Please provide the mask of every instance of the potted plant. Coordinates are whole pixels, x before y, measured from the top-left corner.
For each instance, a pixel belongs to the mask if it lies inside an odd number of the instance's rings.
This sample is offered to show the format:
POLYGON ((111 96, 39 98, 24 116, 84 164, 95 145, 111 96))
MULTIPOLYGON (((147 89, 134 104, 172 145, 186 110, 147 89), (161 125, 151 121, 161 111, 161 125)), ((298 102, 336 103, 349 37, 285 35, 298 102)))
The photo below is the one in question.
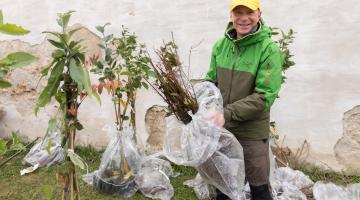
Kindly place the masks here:
MULTIPOLYGON (((75 143, 76 131, 84 128, 77 118, 80 105, 87 96, 94 96, 100 102, 100 97, 92 91, 89 74, 85 66, 85 54, 84 49, 80 44, 82 40, 72 40, 72 35, 80 29, 69 30, 68 25, 73 10, 59 15, 56 23, 61 27, 61 32, 44 32, 55 36, 56 40, 47 39, 56 49, 52 52, 52 61, 49 66, 42 70, 42 76, 46 76, 50 73, 47 84, 39 96, 35 109, 35 114, 43 107, 50 103, 54 96, 59 106, 61 113, 61 131, 63 138, 61 146, 65 149, 66 161, 57 168, 57 176, 64 184, 63 188, 62 199, 80 199, 79 185, 75 169, 75 165, 83 169, 86 167, 79 156, 74 153, 75 143)), ((54 127, 55 120, 49 120, 49 126, 54 127)))
MULTIPOLYGON (((130 33, 124 26, 120 37, 115 37, 111 34, 105 36, 105 27, 110 24, 106 24, 95 28, 102 34, 102 44, 98 44, 103 50, 105 54, 104 59, 99 59, 99 56, 93 56, 92 61, 94 66, 91 71, 99 75, 99 83, 93 86, 93 90, 101 94, 105 88, 113 102, 115 118, 114 126, 108 130, 112 136, 109 145, 104 153, 98 173, 94 177, 94 187, 101 192, 113 195, 128 197, 133 195, 137 190, 134 177, 137 160, 131 155, 127 154, 129 146, 133 137, 136 125, 135 120, 135 112, 136 94, 137 90, 143 87, 148 88, 146 81, 152 74, 151 69, 148 65, 150 60, 146 52, 145 45, 138 43, 136 35, 130 33)), ((133 155, 137 152, 130 151, 133 155)))

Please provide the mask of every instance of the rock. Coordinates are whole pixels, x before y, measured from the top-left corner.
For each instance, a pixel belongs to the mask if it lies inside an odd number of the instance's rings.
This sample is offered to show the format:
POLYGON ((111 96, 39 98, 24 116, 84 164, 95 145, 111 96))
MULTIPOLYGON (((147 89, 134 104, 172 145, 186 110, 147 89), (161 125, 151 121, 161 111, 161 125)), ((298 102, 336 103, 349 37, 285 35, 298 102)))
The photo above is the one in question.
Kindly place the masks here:
POLYGON ((357 169, 359 172, 360 166, 360 106, 355 106, 354 108, 344 113, 343 124, 343 138, 339 139, 334 148, 336 159, 343 165, 344 165, 348 173, 357 173, 353 170, 357 169))
MULTIPOLYGON (((41 70, 48 66, 52 60, 51 54, 54 48, 46 39, 54 39, 54 36, 48 34, 42 42, 34 45, 20 40, 8 41, 0 41, 0 57, 4 56, 12 52, 21 51, 27 52, 39 58, 39 60, 26 67, 14 69, 7 75, 6 79, 14 85, 10 88, 0 90, 0 122, 0 137, 7 137, 11 132, 17 129, 22 137, 26 136, 30 140, 40 136, 44 136, 47 129, 49 119, 58 113, 58 105, 54 100, 44 108, 40 109, 37 116, 34 115, 34 109, 40 93, 47 83, 46 76, 39 82, 41 75, 41 70)), ((84 101, 79 114, 80 122, 84 125, 84 129, 77 134, 77 143, 86 145, 91 144, 97 146, 102 146, 107 144, 107 137, 103 137, 104 133, 101 128, 111 120, 111 118, 108 113, 113 109, 104 105, 102 111, 99 105, 92 99, 88 98, 84 101)), ((86 48, 86 61, 88 61, 90 56, 95 55, 101 55, 101 48, 97 45, 102 41, 99 37, 88 29, 80 24, 76 24, 70 28, 80 28, 80 30, 74 34, 73 39, 85 39, 81 44, 86 48)), ((97 77, 93 77, 93 81, 97 81, 97 77)))
POLYGON ((145 123, 146 131, 148 132, 149 136, 147 140, 147 149, 151 152, 160 151, 163 147, 163 142, 165 134, 166 124, 165 118, 167 115, 169 111, 168 111, 167 107, 155 105, 148 109, 145 115, 145 123))

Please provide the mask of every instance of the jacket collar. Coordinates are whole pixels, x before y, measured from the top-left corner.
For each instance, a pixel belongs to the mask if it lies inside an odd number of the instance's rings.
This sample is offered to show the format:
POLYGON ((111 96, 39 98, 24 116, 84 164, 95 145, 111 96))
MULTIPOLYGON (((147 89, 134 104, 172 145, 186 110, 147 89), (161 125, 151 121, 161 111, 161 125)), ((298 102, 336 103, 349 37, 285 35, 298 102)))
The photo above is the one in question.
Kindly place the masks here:
POLYGON ((239 39, 236 39, 236 31, 233 27, 233 23, 231 22, 229 22, 225 33, 225 37, 237 44, 239 46, 247 46, 258 42, 261 41, 267 37, 269 37, 271 36, 271 32, 269 28, 265 26, 264 21, 261 19, 260 18, 257 29, 254 30, 256 31, 252 31, 247 35, 239 39))

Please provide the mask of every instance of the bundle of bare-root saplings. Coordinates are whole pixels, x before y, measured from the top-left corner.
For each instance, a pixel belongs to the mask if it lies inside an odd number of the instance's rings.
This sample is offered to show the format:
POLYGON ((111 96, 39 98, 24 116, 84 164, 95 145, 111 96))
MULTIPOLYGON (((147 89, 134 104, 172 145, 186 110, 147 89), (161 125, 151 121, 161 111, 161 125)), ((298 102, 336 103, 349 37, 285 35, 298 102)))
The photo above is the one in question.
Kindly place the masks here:
POLYGON ((213 83, 204 81, 193 85, 183 71, 174 40, 165 44, 156 52, 159 58, 158 63, 150 62, 156 74, 156 81, 150 84, 167 104, 172 113, 166 120, 166 132, 164 148, 166 157, 175 164, 195 167, 203 179, 209 184, 213 185, 233 199, 240 199, 243 195, 242 191, 245 177, 243 155, 242 147, 233 135, 222 127, 217 126, 211 122, 211 115, 217 112, 223 112, 223 104, 220 92, 213 83))

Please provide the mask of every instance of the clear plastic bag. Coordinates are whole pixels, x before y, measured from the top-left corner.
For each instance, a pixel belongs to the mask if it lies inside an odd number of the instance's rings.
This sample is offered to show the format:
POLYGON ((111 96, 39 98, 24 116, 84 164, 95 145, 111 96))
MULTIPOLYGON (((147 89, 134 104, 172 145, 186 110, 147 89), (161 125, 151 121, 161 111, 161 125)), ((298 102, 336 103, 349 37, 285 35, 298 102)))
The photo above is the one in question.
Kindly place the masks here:
POLYGON ((311 187, 314 183, 311 179, 302 172, 297 170, 294 170, 288 167, 281 167, 276 170, 275 171, 272 177, 272 181, 276 182, 277 181, 281 183, 285 183, 283 182, 289 183, 289 184, 294 186, 299 189, 305 188, 307 187, 311 187))
POLYGON ((199 106, 198 112, 194 115, 192 115, 192 121, 186 125, 185 125, 174 116, 173 115, 166 118, 166 133, 164 147, 164 151, 167 158, 178 165, 192 166, 195 167, 206 161, 219 148, 218 143, 220 137, 219 128, 217 128, 207 120, 208 116, 213 112, 223 112, 221 94, 214 84, 207 82, 202 82, 194 85, 194 90, 199 106))
POLYGON ((332 183, 325 183, 320 181, 315 183, 313 189, 314 198, 317 200, 359 200, 360 198, 360 184, 353 184, 347 187, 338 186, 332 183))
POLYGON ((294 170, 288 167, 280 167, 275 170, 272 175, 270 181, 271 181, 272 193, 274 199, 277 200, 305 200, 307 199, 305 194, 301 191, 301 189, 306 188, 311 188, 313 184, 314 184, 312 180, 302 172, 297 170, 294 170))
POLYGON ((195 85, 194 89, 199 106, 198 112, 192 116, 192 121, 186 125, 179 121, 173 116, 167 117, 167 127, 164 148, 166 157, 171 161, 178 165, 182 165, 195 167, 204 180, 208 183, 215 186, 224 193, 233 199, 240 199, 242 195, 242 191, 245 177, 244 166, 243 151, 241 145, 233 135, 225 129, 217 126, 209 121, 209 117, 215 112, 223 112, 223 104, 220 92, 215 85, 209 82, 202 82, 195 85))
POLYGON ((244 164, 243 153, 242 148, 240 144, 235 137, 224 129, 222 131, 219 141, 219 149, 207 160, 196 168, 204 180, 208 183, 216 187, 222 192, 231 198, 235 200, 243 198, 243 190, 245 177, 244 164))
POLYGON ((196 195, 198 199, 203 200, 209 199, 213 199, 216 195, 216 189, 214 186, 210 185, 202 179, 202 178, 199 173, 198 173, 194 179, 188 180, 183 183, 185 185, 194 189, 196 195))
POLYGON ((61 163, 65 160, 65 156, 63 148, 62 149, 61 144, 62 136, 60 130, 56 129, 52 130, 54 131, 48 133, 45 137, 45 138, 40 141, 31 148, 29 152, 24 158, 22 162, 25 165, 29 165, 34 166, 37 164, 41 167, 46 166, 48 167, 56 163, 61 163), (47 149, 49 145, 50 143, 50 154, 49 154, 47 149))
POLYGON ((293 185, 287 182, 283 182, 275 181, 271 183, 272 191, 272 195, 274 200, 307 200, 307 199, 304 193, 302 193, 300 189, 293 185))
POLYGON ((139 168, 140 161, 141 157, 137 150, 137 149, 132 140, 133 136, 133 129, 126 127, 121 131, 117 131, 116 126, 108 126, 107 131, 111 139, 102 157, 100 166, 97 172, 93 177, 93 185, 96 189, 102 193, 108 194, 116 196, 126 197, 130 197, 135 194, 137 190, 137 186, 135 182, 135 175, 139 168))
POLYGON ((155 199, 170 200, 174 194, 174 189, 170 182, 169 176, 173 176, 174 174, 170 163, 162 159, 154 157, 148 157, 143 159, 141 166, 135 180, 138 186, 140 191, 147 197, 155 199))

